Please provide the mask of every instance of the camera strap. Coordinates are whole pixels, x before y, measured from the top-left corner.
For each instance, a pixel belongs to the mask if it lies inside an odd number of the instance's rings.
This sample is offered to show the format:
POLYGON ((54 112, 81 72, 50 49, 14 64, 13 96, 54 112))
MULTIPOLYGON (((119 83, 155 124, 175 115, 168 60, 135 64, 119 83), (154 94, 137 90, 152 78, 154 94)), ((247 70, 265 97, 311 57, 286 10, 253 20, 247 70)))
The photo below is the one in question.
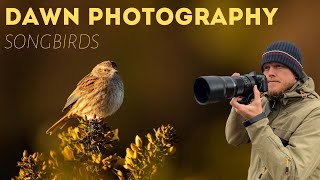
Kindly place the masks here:
POLYGON ((259 121, 264 118, 265 118, 269 115, 271 111, 270 106, 268 100, 265 108, 265 111, 258 115, 254 117, 243 122, 244 127, 247 127, 254 123, 259 121))
POLYGON ((268 116, 271 112, 270 104, 268 100, 265 108, 265 115, 268 116))

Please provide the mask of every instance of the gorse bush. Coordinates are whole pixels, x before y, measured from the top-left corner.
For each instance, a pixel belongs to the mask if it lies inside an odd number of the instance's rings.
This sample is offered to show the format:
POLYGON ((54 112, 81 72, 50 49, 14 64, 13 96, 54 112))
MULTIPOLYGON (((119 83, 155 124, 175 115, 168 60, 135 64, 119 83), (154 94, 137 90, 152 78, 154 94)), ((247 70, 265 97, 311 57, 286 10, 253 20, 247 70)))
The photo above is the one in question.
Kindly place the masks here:
POLYGON ((86 119, 80 119, 78 127, 71 127, 57 135, 61 142, 57 152, 52 150, 47 154, 37 152, 30 154, 25 150, 21 159, 17 164, 20 169, 19 175, 12 178, 17 180, 24 179, 52 179, 56 180, 85 179, 114 179, 129 180, 152 179, 157 172, 157 170, 163 166, 167 157, 174 154, 177 141, 177 137, 174 128, 170 125, 162 126, 154 130, 152 134, 148 132, 143 141, 138 134, 135 138, 135 142, 130 144, 130 147, 126 148, 126 154, 124 158, 120 157, 114 149, 114 145, 119 142, 118 129, 113 129, 107 125, 106 121, 89 121, 86 119))

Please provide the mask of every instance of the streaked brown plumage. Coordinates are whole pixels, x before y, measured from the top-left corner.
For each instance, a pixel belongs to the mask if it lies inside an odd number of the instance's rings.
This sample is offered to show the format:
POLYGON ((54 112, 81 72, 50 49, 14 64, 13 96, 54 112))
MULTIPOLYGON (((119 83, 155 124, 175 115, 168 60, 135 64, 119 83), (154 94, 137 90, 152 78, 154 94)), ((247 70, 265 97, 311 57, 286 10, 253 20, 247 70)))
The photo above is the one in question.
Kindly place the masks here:
POLYGON ((46 131, 46 133, 51 135, 53 133, 59 128, 63 128, 64 125, 71 119, 79 117, 84 118, 85 116, 87 120, 99 120, 103 119, 117 111, 120 107, 123 101, 124 93, 123 84, 121 79, 117 72, 117 68, 115 63, 111 61, 103 61, 94 67, 92 71, 87 75, 78 83, 76 88, 68 98, 63 110, 69 109, 67 113, 59 120, 46 131))

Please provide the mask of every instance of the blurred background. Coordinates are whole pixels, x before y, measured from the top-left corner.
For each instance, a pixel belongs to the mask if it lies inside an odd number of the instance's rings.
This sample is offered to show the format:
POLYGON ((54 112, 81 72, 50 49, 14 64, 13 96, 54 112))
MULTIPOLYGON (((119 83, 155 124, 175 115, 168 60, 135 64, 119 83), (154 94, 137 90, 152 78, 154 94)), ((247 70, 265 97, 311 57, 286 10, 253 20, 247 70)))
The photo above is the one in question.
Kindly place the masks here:
POLYGON ((135 1, 61 1, 35 1, 1 0, 0 5, 0 28, 0 68, 1 86, 0 91, 1 137, 1 162, 7 168, 0 168, 0 179, 8 179, 18 174, 17 162, 22 156, 23 150, 45 152, 49 149, 56 136, 48 137, 44 131, 63 115, 61 111, 67 98, 81 78, 91 71, 96 64, 106 59, 115 61, 125 85, 125 98, 122 106, 109 120, 111 126, 119 129, 120 142, 116 145, 123 157, 125 148, 133 141, 136 134, 141 136, 164 124, 173 124, 180 139, 175 156, 163 172, 167 179, 201 180, 208 179, 246 179, 250 155, 250 145, 235 147, 228 145, 225 139, 224 129, 230 108, 229 101, 203 106, 198 105, 193 98, 193 82, 200 75, 230 75, 234 72, 247 73, 253 70, 260 71, 260 58, 267 45, 276 40, 286 40, 295 43, 302 50, 304 70, 314 79, 316 84, 320 83, 318 68, 320 64, 317 53, 320 45, 320 23, 317 19, 320 2, 314 1, 306 3, 301 1, 254 1, 250 0, 234 1, 208 0, 170 1, 166 0, 150 1, 145 0, 135 1), (123 23, 119 26, 106 26, 103 20, 93 26, 88 26, 86 12, 89 7, 110 8, 150 7, 156 8, 167 7, 173 10, 183 7, 192 9, 201 7, 209 9, 211 18, 219 6, 228 20, 228 10, 233 7, 244 8, 279 8, 274 18, 274 25, 268 27, 266 18, 262 14, 261 25, 245 26, 245 20, 238 22, 233 26, 216 25, 212 26, 182 26, 175 23, 168 26, 161 26, 156 23, 154 18, 151 26, 146 26, 143 16, 139 25, 129 26, 123 23), (91 49, 80 50, 68 49, 5 49, 4 46, 8 45, 4 37, 8 34, 21 34, 50 34, 98 34, 99 47, 95 50, 91 49), (28 8, 51 7, 80 8, 80 25, 63 26, 61 21, 55 26, 39 26, 27 25, 5 26, 5 7, 16 7, 24 14, 28 8))

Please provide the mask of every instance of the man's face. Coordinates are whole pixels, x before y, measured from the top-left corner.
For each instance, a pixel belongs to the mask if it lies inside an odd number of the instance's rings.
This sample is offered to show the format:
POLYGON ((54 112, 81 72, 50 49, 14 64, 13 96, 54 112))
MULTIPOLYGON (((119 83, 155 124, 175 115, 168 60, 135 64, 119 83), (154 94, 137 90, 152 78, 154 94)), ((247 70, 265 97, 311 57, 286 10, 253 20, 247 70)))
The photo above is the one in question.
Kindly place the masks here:
POLYGON ((267 77, 268 85, 268 95, 272 96, 276 96, 280 95, 285 91, 291 88, 297 81, 295 76, 293 72, 286 66, 280 63, 272 62, 264 64, 263 69, 263 74, 267 77))

